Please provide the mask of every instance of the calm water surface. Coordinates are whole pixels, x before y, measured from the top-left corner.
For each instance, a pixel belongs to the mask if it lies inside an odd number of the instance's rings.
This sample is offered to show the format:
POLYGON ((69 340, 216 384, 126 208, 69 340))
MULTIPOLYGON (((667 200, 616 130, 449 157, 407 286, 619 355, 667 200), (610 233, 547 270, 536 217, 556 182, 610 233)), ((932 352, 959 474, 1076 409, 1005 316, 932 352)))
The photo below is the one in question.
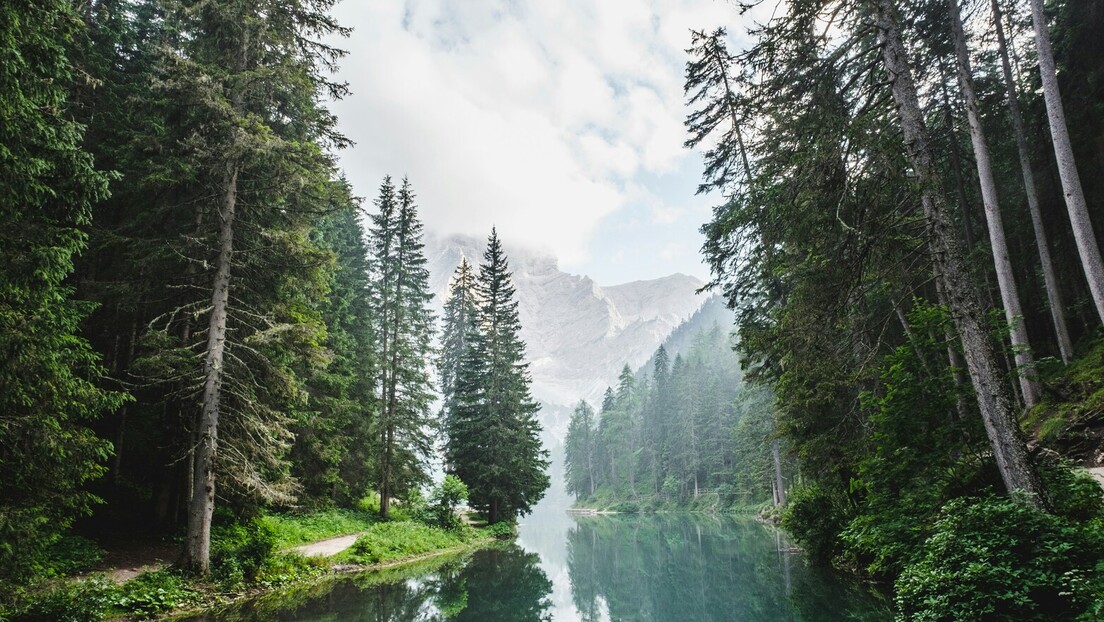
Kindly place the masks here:
POLYGON ((573 517, 561 511, 539 511, 522 524, 518 542, 423 568, 413 577, 350 577, 293 594, 267 598, 195 619, 209 621, 353 621, 398 622, 450 620, 490 622, 552 620, 558 622, 585 621, 891 621, 888 605, 875 593, 832 572, 806 566, 800 554, 791 551, 778 531, 750 520, 682 515, 573 517))

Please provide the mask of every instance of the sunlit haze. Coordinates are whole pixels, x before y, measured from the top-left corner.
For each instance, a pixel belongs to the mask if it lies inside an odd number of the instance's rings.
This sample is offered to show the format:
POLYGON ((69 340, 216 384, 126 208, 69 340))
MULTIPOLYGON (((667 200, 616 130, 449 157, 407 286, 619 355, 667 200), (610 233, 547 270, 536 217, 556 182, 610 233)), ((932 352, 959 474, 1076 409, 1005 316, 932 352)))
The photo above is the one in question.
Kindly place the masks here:
POLYGON ((699 253, 702 240, 698 227, 709 218, 713 197, 694 196, 701 169, 701 156, 683 147, 685 110, 682 83, 690 30, 732 25, 737 12, 729 2, 709 0, 675 0, 670 2, 569 0, 540 2, 414 0, 377 2, 344 1, 335 10, 340 23, 355 29, 351 38, 340 43, 348 52, 339 78, 348 82, 353 94, 333 106, 343 132, 357 144, 342 154, 341 163, 359 196, 372 198, 383 175, 410 176, 428 229, 439 234, 486 235, 493 223, 507 241, 553 251, 564 270, 590 275, 601 283, 617 283, 681 272, 703 278, 708 275, 699 253))

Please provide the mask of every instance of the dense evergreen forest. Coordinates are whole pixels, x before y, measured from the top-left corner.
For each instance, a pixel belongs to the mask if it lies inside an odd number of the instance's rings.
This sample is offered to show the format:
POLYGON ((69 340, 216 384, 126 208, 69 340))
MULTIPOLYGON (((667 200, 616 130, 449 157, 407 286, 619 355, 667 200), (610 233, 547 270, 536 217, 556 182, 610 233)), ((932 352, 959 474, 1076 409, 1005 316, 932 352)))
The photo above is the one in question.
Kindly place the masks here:
MULTIPOLYGON (((196 601, 200 582, 222 596, 318 571, 302 558, 279 557, 296 516, 316 510, 345 521, 369 511, 378 530, 354 545, 351 559, 371 563, 459 545, 473 536, 453 511, 465 499, 501 536, 539 501, 549 483, 510 266, 494 229, 479 265, 458 265, 441 318, 433 312, 418 199, 411 181, 383 178, 371 202, 355 197, 335 155, 349 144, 326 104, 349 94, 334 78, 348 29, 330 15, 336 0, 9 0, 0 8, 0 620, 97 619, 111 606, 120 614, 149 615, 196 601), (153 538, 173 548, 176 567, 121 588, 57 580, 87 569, 81 558, 102 554, 84 535, 153 538), (438 448, 449 477, 424 499, 438 448)), ((720 324, 702 332, 674 356, 662 347, 642 371, 625 368, 600 405, 578 404, 566 440, 567 485, 580 501, 627 511, 684 508, 715 511, 752 508, 783 526, 811 559, 891 584, 901 620, 1104 620, 1104 502, 1099 484, 1077 467, 1104 464, 1104 48, 1104 4, 1099 0, 1027 1, 791 0, 746 32, 747 47, 736 51, 725 30, 693 32, 685 77, 687 145, 705 155, 701 191, 718 198, 703 246, 715 289, 736 313, 735 338, 720 324)), ((635 545, 614 544, 577 564, 626 563, 592 575, 590 605, 619 593, 610 580, 682 558, 635 545)), ((542 617, 549 582, 520 548, 502 548, 504 568, 514 567, 531 618, 542 617)), ((503 616, 510 600, 471 596, 471 617, 503 616)), ((440 599, 470 578, 458 570, 438 591, 440 599)), ((733 23, 753 5, 733 5, 733 23)), ((575 532, 596 539, 601 526, 575 532)))
POLYGON ((69 533, 165 534, 182 542, 178 565, 202 576, 226 570, 226 541, 254 538, 261 513, 370 505, 386 520, 394 500, 403 500, 407 515, 419 504, 441 433, 448 432, 449 471, 469 483, 451 485, 449 508, 465 496, 494 523, 514 520, 542 496, 547 481, 509 268, 495 232, 490 237, 485 264, 465 281, 472 314, 458 325, 445 324, 446 339, 461 327, 465 340, 449 347, 445 413, 435 412, 437 319, 432 309, 417 201, 411 182, 384 179, 371 206, 355 197, 334 160, 346 143, 324 102, 347 95, 348 87, 329 78, 344 53, 328 43, 350 33, 329 15, 333 0, 195 2, 171 0, 17 1, 0 6, 0 242, 4 247, 0 281, 0 582, 6 599, 65 569, 59 559, 74 545, 69 533), (496 474, 506 459, 517 478, 505 482, 496 474), (495 432, 497 455, 476 434, 495 432))
MULTIPOLYGON (((726 31, 695 32, 686 71, 688 145, 704 149, 705 168, 701 189, 724 196, 703 230, 714 285, 735 311, 745 379, 771 393, 773 419, 760 431, 762 442, 781 441, 793 465, 778 496, 782 523, 812 557, 895 583, 898 614, 903 620, 1097 620, 1104 614, 1104 536, 1100 487, 1070 466, 1100 464, 1101 392, 1104 375, 1104 285, 1100 249, 1104 218, 1102 102, 1104 11, 1099 2, 988 3, 812 0, 781 5, 769 20, 748 30, 747 49, 731 52, 726 31)), ((773 456, 763 451, 756 470, 769 472, 773 456)), ((734 467, 728 477, 736 483, 749 474, 734 467)))
POLYGON ((762 515, 778 519, 812 558, 895 584, 898 615, 904 620, 1097 620, 1104 614, 1104 509, 1098 484, 1077 466, 1101 464, 1104 293, 1100 247, 1104 210, 1102 129, 1104 12, 1099 2, 1003 3, 813 2, 791 2, 747 33, 752 44, 733 54, 727 31, 695 32, 686 71, 688 145, 704 150, 705 168, 700 190, 724 196, 702 231, 715 286, 735 312, 740 370, 713 348, 724 340, 702 335, 685 360, 658 352, 644 381, 626 368, 597 413, 585 402, 575 410, 567 440, 567 486, 583 506, 632 511, 674 507, 732 510, 762 503, 762 515))

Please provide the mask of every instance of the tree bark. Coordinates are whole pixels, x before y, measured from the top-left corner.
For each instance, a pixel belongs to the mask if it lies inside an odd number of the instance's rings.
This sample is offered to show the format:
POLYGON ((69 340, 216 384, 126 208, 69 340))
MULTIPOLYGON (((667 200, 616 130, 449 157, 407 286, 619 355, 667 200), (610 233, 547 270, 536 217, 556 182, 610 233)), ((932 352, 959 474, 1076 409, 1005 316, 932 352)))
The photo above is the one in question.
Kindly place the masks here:
POLYGON ((785 506, 787 498, 782 471, 779 442, 777 439, 772 439, 771 448, 774 476, 774 485, 776 489, 776 505, 781 506, 785 506))
POLYGON ((201 411, 197 428, 197 443, 195 448, 191 503, 189 507, 185 566, 202 576, 209 573, 210 534, 215 495, 215 462, 217 454, 217 436, 226 343, 231 261, 232 261, 238 170, 236 163, 228 163, 224 178, 224 194, 220 212, 219 247, 214 281, 204 369, 205 378, 201 411))
POLYGON ((874 8, 883 59, 900 119, 906 151, 916 175, 928 233, 928 243, 936 271, 942 275, 953 320, 964 348, 967 365, 996 462, 1007 490, 1027 492, 1033 504, 1042 507, 1041 486, 1029 460, 1014 413, 1008 387, 1003 383, 995 349, 989 335, 986 318, 972 284, 949 217, 945 196, 935 169, 929 134, 924 122, 906 50, 902 41, 893 0, 876 0, 874 8))
POLYGON ((1056 73, 1056 68, 1044 11, 1043 0, 1030 0, 1038 60, 1052 140, 1065 200, 1081 262, 1099 319, 1104 322, 1104 264, 1093 228, 1071 145, 1056 73))
POLYGON ((1034 178, 1024 125, 1018 101, 1018 96, 1008 52, 999 4, 999 0, 991 0, 991 5, 1009 108, 1013 126, 1029 210, 1042 269, 1049 307, 1061 357, 1064 363, 1069 363, 1073 354, 1072 342, 1069 335, 1067 322, 1059 284, 1050 252, 1039 204, 1037 187, 1034 178))
POLYGON ((961 20, 961 15, 958 0, 948 0, 952 33, 956 52, 959 81, 965 100, 971 140, 974 152, 998 283, 1006 319, 1009 325, 1017 376, 1025 404, 1029 409, 1039 401, 1040 393, 1036 377, 1035 366, 1021 304, 1007 245, 989 150, 982 125, 967 44, 961 20))

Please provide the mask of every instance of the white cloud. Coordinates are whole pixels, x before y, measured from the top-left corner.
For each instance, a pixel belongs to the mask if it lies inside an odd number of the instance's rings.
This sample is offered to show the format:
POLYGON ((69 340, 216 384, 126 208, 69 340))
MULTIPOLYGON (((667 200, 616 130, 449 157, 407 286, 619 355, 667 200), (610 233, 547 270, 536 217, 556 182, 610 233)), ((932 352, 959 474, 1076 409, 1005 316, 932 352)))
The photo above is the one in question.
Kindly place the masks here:
POLYGON ((735 9, 726 2, 707 0, 571 0, 515 2, 504 0, 407 0, 347 0, 336 9, 338 21, 355 29, 352 38, 340 44, 350 50, 341 75, 353 88, 352 96, 334 105, 343 129, 358 145, 342 156, 343 167, 360 194, 372 198, 383 174, 409 175, 419 196, 423 220, 435 231, 485 235, 493 223, 505 237, 517 243, 548 247, 570 267, 587 260, 589 241, 602 220, 635 201, 648 206, 656 223, 672 223, 684 214, 639 190, 641 179, 674 172, 691 154, 683 148, 682 70, 691 27, 709 29, 737 19, 735 9))

